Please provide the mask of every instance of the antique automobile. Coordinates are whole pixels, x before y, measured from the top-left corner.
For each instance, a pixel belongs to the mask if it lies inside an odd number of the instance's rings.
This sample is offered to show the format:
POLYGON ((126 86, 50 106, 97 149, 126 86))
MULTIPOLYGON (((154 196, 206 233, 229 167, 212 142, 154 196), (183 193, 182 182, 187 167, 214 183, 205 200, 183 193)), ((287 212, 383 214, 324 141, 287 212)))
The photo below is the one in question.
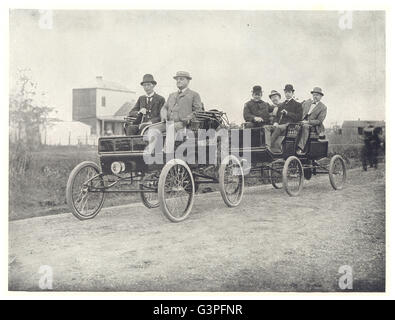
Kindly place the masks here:
MULTIPOLYGON (((310 179, 313 175, 328 174, 331 185, 336 190, 341 190, 346 180, 346 165, 341 155, 334 155, 330 160, 328 165, 321 164, 320 160, 328 158, 328 141, 319 137, 314 127, 310 126, 305 155, 297 155, 296 149, 301 133, 302 123, 289 124, 282 142, 282 152, 274 153, 265 146, 265 132, 264 128, 242 129, 230 129, 225 113, 215 110, 197 113, 189 127, 194 135, 194 147, 196 152, 191 162, 176 157, 168 161, 164 159, 163 163, 154 163, 150 164, 145 161, 144 154, 148 144, 143 132, 137 136, 123 136, 101 137, 98 143, 100 166, 93 162, 82 162, 71 172, 67 185, 67 201, 74 215, 81 220, 91 219, 97 215, 102 207, 106 193, 139 193, 143 204, 148 208, 160 207, 163 215, 173 222, 179 222, 185 220, 191 212, 195 194, 201 184, 218 183, 222 199, 228 207, 237 207, 242 199, 244 188, 244 180, 257 173, 263 177, 268 175, 272 184, 276 189, 283 188, 291 196, 297 196, 303 188, 304 179, 310 179), (215 137, 214 141, 207 136, 200 139, 198 134, 201 129, 229 133, 225 136, 215 137), (203 162, 196 159, 200 154, 201 148, 205 149, 203 162), (114 188, 122 185, 121 189, 114 188), (222 141, 218 143, 217 137, 222 141)), ((185 138, 182 142, 175 142, 176 146, 185 142, 185 138)), ((163 147, 166 135, 160 143, 163 147)))
MULTIPOLYGON (((69 177, 66 190, 66 196, 68 204, 72 212, 78 219, 83 220, 94 218, 102 208, 106 193, 140 193, 142 203, 148 208, 160 207, 163 215, 173 222, 179 222, 185 220, 190 213, 194 202, 195 193, 201 184, 215 183, 219 185, 220 192, 226 205, 230 207, 236 207, 241 201, 244 188, 244 177, 239 159, 233 155, 229 155, 220 161, 215 157, 214 161, 201 161, 196 160, 202 149, 206 149, 204 153, 208 160, 212 154, 218 152, 217 144, 210 144, 209 138, 204 137, 204 141, 197 139, 195 146, 196 150, 194 158, 189 162, 179 158, 174 158, 168 161, 163 158, 163 163, 146 163, 144 155, 149 142, 143 135, 149 130, 147 126, 140 135, 132 136, 112 136, 99 138, 98 145, 98 150, 100 165, 89 161, 82 162, 74 168, 69 177), (200 142, 209 142, 204 145, 200 142)), ((228 128, 229 123, 225 113, 215 110, 197 113, 190 125, 191 130, 196 136, 200 128, 215 131, 228 128)), ((183 143, 175 141, 175 147, 183 143)), ((166 138, 164 134, 162 146, 166 138)))
MULTIPOLYGON (((282 152, 274 153, 265 146, 265 132, 263 128, 252 128, 250 133, 251 139, 251 147, 248 146, 251 152, 251 163, 250 174, 246 178, 251 177, 255 172, 263 178, 268 175, 274 188, 279 189, 283 188, 289 196, 297 196, 303 188, 304 183, 304 179, 310 180, 313 175, 328 174, 330 183, 334 190, 341 190, 346 180, 346 166, 343 158, 337 154, 328 159, 328 142, 325 138, 319 136, 314 126, 309 126, 309 133, 304 154, 300 155, 296 153, 297 147, 302 131, 303 123, 292 123, 287 125, 286 134, 282 138, 282 152), (322 163, 322 160, 329 160, 329 164, 322 163)), ((246 151, 241 144, 239 150, 240 154, 246 151)), ((240 129, 240 135, 245 134, 246 130, 240 129)))

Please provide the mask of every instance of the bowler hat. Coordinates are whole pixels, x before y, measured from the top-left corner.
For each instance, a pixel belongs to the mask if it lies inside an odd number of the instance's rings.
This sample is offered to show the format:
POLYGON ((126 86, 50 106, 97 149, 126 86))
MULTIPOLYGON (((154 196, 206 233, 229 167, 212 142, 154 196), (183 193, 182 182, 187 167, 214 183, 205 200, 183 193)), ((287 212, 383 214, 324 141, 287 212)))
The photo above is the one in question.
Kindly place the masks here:
POLYGON ((255 85, 252 90, 253 93, 262 93, 262 87, 258 85, 255 85))
POLYGON ((288 85, 285 85, 284 91, 290 91, 294 92, 295 91, 293 87, 294 86, 290 84, 286 84, 288 85))
POLYGON ((281 98, 281 94, 275 90, 272 90, 270 94, 269 93, 269 98, 271 98, 273 96, 278 95, 279 97, 280 98, 281 98))
POLYGON ((319 87, 314 87, 312 91, 311 90, 311 94, 316 93, 320 94, 320 95, 324 96, 324 94, 321 88, 319 87))
POLYGON ((151 83, 155 85, 158 83, 154 80, 154 77, 150 74, 145 74, 143 77, 143 79, 141 83, 142 86, 145 83, 151 83))
POLYGON ((184 71, 178 71, 174 77, 172 78, 177 79, 179 77, 184 77, 190 80, 192 79, 192 78, 188 72, 184 71))

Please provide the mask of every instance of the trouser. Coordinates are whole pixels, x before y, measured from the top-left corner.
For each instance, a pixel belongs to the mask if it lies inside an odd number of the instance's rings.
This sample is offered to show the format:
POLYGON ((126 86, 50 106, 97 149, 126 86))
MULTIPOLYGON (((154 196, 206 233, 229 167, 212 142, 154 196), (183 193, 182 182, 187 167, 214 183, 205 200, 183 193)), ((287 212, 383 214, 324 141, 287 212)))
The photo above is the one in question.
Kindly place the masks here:
POLYGON ((310 125, 303 124, 301 130, 301 136, 299 141, 298 146, 303 152, 306 145, 307 140, 309 135, 310 125))
POLYGON ((148 123, 144 123, 139 125, 135 124, 127 124, 125 128, 125 134, 128 136, 134 135, 138 135, 142 130, 144 128, 149 125, 148 123))
POLYGON ((262 127, 264 128, 265 140, 265 145, 266 147, 270 148, 271 144, 271 133, 274 127, 271 125, 264 125, 260 123, 256 122, 247 122, 246 124, 245 122, 244 128, 248 129, 249 128, 257 128, 262 127))
MULTIPOLYGON (((149 147, 148 151, 151 155, 155 149, 156 144, 158 143, 158 138, 161 136, 158 136, 158 132, 153 133, 154 130, 158 131, 161 133, 165 133, 167 128, 166 124, 165 122, 161 122, 152 126, 146 131, 145 135, 148 134, 148 136, 152 136, 151 140, 149 142, 149 147)), ((176 121, 178 122, 174 122, 174 128, 175 134, 176 134, 178 130, 185 128, 185 125, 180 121, 176 121)), ((169 143, 172 143, 174 147, 174 140, 172 141, 168 141, 168 136, 167 134, 165 144, 166 145, 160 147, 167 151, 169 146, 170 147, 169 143)))
POLYGON ((281 124, 281 125, 276 126, 271 136, 272 145, 271 145, 273 149, 281 150, 281 142, 283 140, 279 137, 282 136, 286 133, 287 126, 289 125, 285 124, 281 124))

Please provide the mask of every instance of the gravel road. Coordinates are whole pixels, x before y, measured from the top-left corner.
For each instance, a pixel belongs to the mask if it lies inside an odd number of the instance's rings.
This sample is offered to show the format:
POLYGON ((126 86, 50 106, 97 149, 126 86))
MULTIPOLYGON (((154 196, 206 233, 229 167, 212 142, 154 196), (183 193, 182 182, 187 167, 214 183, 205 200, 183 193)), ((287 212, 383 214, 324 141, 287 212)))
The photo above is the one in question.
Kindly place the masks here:
POLYGON ((358 169, 350 171, 347 185, 343 191, 334 191, 330 186, 328 176, 315 178, 305 183, 305 187, 300 196, 292 199, 281 190, 275 190, 270 186, 251 187, 246 190, 242 203, 238 208, 227 208, 218 193, 202 194, 196 198, 193 210, 187 221, 175 224, 165 219, 158 209, 149 210, 139 204, 104 209, 94 220, 80 222, 70 214, 57 215, 13 221, 9 225, 9 290, 39 291, 40 267, 46 265, 53 269, 53 290, 62 291, 288 291, 339 291, 339 268, 345 264, 353 268, 353 291, 385 291, 385 174, 383 168, 363 172, 358 169))

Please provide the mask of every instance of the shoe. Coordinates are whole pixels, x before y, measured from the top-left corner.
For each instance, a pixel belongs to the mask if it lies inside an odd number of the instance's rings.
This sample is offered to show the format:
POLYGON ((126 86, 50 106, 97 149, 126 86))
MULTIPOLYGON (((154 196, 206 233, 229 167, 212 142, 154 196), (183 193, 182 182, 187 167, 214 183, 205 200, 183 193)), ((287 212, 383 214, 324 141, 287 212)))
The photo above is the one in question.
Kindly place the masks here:
POLYGON ((297 155, 305 155, 305 152, 302 151, 304 150, 298 149, 296 152, 297 155))

